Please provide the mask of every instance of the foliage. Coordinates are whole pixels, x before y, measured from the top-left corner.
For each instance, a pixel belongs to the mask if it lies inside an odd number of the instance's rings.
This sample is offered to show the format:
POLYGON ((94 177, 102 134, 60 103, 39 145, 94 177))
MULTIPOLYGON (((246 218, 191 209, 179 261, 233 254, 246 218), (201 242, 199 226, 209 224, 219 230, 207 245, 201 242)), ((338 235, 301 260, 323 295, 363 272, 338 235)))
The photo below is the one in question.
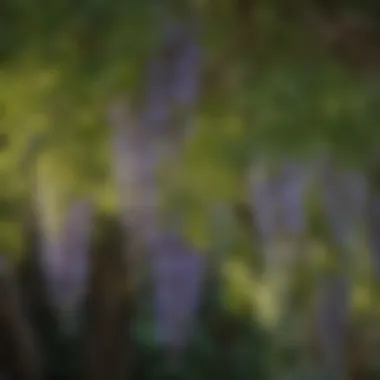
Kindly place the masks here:
MULTIPOLYGON (((287 368, 286 349, 269 346, 273 340, 275 322, 269 323, 275 291, 274 281, 252 276, 252 257, 260 255, 252 244, 252 237, 243 232, 238 216, 213 212, 220 205, 231 205, 247 201, 246 176, 251 163, 261 159, 276 163, 290 158, 310 163, 323 151, 332 155, 342 166, 358 168, 364 172, 377 165, 377 152, 380 136, 377 126, 379 113, 376 74, 368 79, 367 70, 353 69, 348 59, 339 59, 335 48, 323 48, 326 42, 305 18, 302 5, 292 1, 290 6, 299 17, 292 18, 278 1, 260 1, 252 8, 243 1, 161 1, 124 1, 39 1, 5 0, 0 5, 0 136, 6 136, 0 151, 0 249, 13 259, 20 258, 27 243, 22 234, 25 207, 31 194, 36 197, 45 230, 54 236, 58 233, 66 207, 76 195, 90 194, 100 209, 115 213, 118 207, 111 160, 110 131, 105 115, 110 102, 121 93, 127 93, 136 109, 143 108, 148 62, 159 48, 162 25, 172 14, 184 18, 199 17, 204 59, 203 86, 191 133, 177 162, 162 162, 160 174, 163 219, 174 216, 179 219, 183 234, 198 248, 216 257, 228 257, 222 270, 224 276, 207 295, 203 312, 180 377, 185 379, 219 377, 226 365, 224 376, 239 379, 270 378, 274 358, 279 351, 275 379, 287 368), (223 329, 232 329, 231 338, 223 336, 223 329), (33 146, 33 137, 41 139, 33 146)), ((136 376, 149 379, 167 375, 160 353, 153 340, 153 321, 144 316, 144 305, 139 305, 140 318, 135 328, 136 376)), ((336 2, 316 1, 307 3, 327 14, 343 13, 346 7, 379 21, 379 2, 364 1, 336 2)), ((318 259, 332 249, 324 217, 311 213, 308 242, 318 259)), ((371 314, 373 285, 363 282, 365 269, 357 267, 354 315, 371 314)), ((294 287, 300 289, 299 302, 304 314, 315 291, 310 283, 319 270, 317 262, 311 268, 303 267, 294 287)), ((298 359, 302 357, 300 348, 289 348, 298 359)), ((363 264, 365 254, 355 248, 355 253, 363 264)), ((303 337, 308 336, 307 328, 302 326, 303 337)), ((285 320, 282 330, 291 329, 285 320)), ((144 293, 141 297, 145 301, 150 296, 144 293)))

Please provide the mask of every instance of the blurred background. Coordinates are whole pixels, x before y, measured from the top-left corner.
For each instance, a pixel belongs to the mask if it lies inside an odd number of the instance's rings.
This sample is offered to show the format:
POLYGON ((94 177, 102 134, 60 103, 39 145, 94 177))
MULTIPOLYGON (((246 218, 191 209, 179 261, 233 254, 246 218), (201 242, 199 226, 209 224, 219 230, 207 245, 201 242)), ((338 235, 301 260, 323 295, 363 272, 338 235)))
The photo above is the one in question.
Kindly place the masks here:
POLYGON ((0 9, 0 378, 22 380, 84 379, 93 380, 210 380, 380 379, 380 126, 380 2, 367 0, 113 0, 1 0, 0 9))

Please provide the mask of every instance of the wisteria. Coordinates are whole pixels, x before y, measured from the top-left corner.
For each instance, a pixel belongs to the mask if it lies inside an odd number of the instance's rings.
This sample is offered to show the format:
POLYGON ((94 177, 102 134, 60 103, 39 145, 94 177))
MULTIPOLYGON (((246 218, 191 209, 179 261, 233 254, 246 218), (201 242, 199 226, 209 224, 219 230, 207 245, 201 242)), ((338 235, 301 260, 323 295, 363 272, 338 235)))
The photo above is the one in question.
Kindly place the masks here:
POLYGON ((321 278, 318 285, 319 289, 316 305, 316 333, 318 344, 320 345, 322 356, 322 364, 324 372, 323 376, 334 376, 331 378, 344 378, 341 372, 344 368, 345 346, 345 340, 349 323, 350 312, 349 311, 350 283, 344 274, 330 274, 321 278))
POLYGON ((364 217, 367 193, 366 184, 366 180, 363 174, 359 172, 349 171, 346 169, 329 167, 323 169, 321 181, 321 195, 328 224, 335 242, 339 247, 346 247, 352 242, 352 238, 360 226, 360 222, 364 217))
MULTIPOLYGON (((123 104, 117 105, 110 110, 110 120, 113 135, 116 175, 123 205, 123 217, 126 226, 139 236, 149 253, 154 284, 154 302, 155 306, 157 341, 161 344, 179 348, 185 345, 199 302, 204 265, 202 256, 188 245, 180 236, 178 230, 168 237, 165 231, 167 227, 160 224, 158 199, 159 191, 156 174, 158 162, 165 158, 176 159, 180 153, 182 136, 186 133, 186 127, 197 97, 199 78, 199 47, 193 36, 194 28, 177 21, 170 21, 166 26, 163 36, 163 45, 157 56, 152 58, 147 84, 146 103, 141 112, 141 117, 133 119, 123 111, 123 104), (184 114, 178 119, 175 114, 179 109, 184 114)), ((136 268, 138 258, 131 257, 131 264, 136 268)))
POLYGON ((88 199, 83 199, 72 202, 69 206, 63 221, 62 228, 56 243, 55 250, 50 251, 46 260, 48 280, 51 295, 59 314, 63 319, 64 328, 72 329, 72 322, 78 319, 78 313, 80 306, 83 302, 87 290, 90 260, 90 255, 93 221, 93 213, 92 206, 88 199))
POLYGON ((204 277, 205 263, 205 257, 196 251, 176 235, 163 235, 155 247, 155 251, 151 258, 151 262, 154 282, 154 290, 156 321, 156 333, 157 341, 169 347, 181 348, 187 343, 194 321, 194 316, 197 312, 204 277))
POLYGON ((376 379, 380 369, 374 362, 380 351, 380 292, 380 231, 379 132, 380 14, 373 1, 330 2, 315 0, 306 2, 166 0, 28 2, 24 0, 0 0, 0 330, 0 379, 35 380, 164 380, 328 379, 337 380, 376 379))
POLYGON ((294 258, 298 253, 297 242, 305 231, 307 224, 306 212, 304 208, 306 192, 308 181, 307 171, 301 166, 290 162, 277 167, 274 173, 270 173, 268 169, 265 165, 255 165, 252 169, 253 173, 250 182, 250 195, 253 212, 259 234, 263 242, 263 249, 268 251, 265 255, 265 260, 267 260, 269 267, 273 264, 277 267, 276 262, 284 263, 282 255, 276 250, 277 254, 273 257, 273 251, 268 244, 271 244, 280 238, 286 236, 294 240, 293 252, 288 253, 294 258))

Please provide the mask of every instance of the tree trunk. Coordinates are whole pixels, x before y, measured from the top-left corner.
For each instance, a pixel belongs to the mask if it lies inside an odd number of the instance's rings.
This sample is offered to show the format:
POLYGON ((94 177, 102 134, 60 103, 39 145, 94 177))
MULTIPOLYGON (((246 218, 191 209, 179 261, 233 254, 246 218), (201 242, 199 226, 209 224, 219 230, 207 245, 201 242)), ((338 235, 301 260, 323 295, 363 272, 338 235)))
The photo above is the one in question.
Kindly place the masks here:
POLYGON ((125 230, 117 219, 100 216, 96 225, 96 236, 92 254, 91 284, 87 302, 86 323, 84 369, 85 380, 123 380, 131 378, 132 367, 131 369, 132 339, 131 335, 133 308, 133 301, 129 274, 124 249, 129 249, 129 242, 125 235, 125 230))
POLYGON ((15 280, 11 275, 5 265, 2 264, 0 280, 0 331, 1 337, 4 347, 4 365, 10 373, 12 379, 19 380, 39 380, 44 378, 42 363, 42 357, 43 353, 40 349, 38 339, 32 326, 27 318, 21 302, 18 289, 15 280))

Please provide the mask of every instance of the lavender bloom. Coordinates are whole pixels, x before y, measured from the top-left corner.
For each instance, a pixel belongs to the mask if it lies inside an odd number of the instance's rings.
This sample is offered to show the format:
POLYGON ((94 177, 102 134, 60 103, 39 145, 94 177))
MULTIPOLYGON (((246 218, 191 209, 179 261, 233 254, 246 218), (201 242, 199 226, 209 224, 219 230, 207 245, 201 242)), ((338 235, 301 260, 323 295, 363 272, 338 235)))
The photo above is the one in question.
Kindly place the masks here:
POLYGON ((321 279, 319 287, 319 291, 316 308, 316 330, 319 341, 321 345, 326 374, 328 378, 340 379, 342 375, 341 371, 345 368, 344 363, 344 337, 346 336, 349 314, 349 298, 350 290, 348 280, 341 275, 330 275, 321 279))
POLYGON ((162 51, 152 60, 148 74, 146 101, 146 106, 141 114, 140 126, 143 130, 147 131, 151 138, 166 139, 172 140, 180 136, 180 141, 188 131, 189 120, 199 93, 200 75, 200 53, 199 44, 194 41, 194 26, 179 22, 172 21, 167 23, 164 30, 162 51))
POLYGON ((307 180, 306 174, 303 168, 298 165, 287 163, 282 166, 279 188, 279 192, 278 196, 281 204, 283 227, 285 231, 292 235, 296 235, 302 233, 306 226, 306 220, 303 200, 306 188, 307 180))
MULTIPOLYGON (((151 260, 153 277, 155 281, 156 336, 159 343, 174 348, 181 348, 186 344, 199 301, 202 281, 204 274, 204 258, 179 237, 177 230, 171 235, 163 231, 151 246, 152 255, 151 260)), ((165 129, 171 135, 164 134, 169 141, 170 149, 164 153, 175 159, 180 149, 181 143, 186 132, 186 125, 181 125, 188 122, 188 117, 193 111, 194 104, 198 94, 199 74, 199 45, 194 41, 193 30, 187 29, 186 25, 174 22, 168 24, 164 38, 164 53, 166 57, 166 83, 161 83, 165 88, 164 93, 168 95, 171 110, 165 129), (185 113, 177 119, 175 113, 179 111, 185 113)), ((148 103, 147 111, 149 114, 152 105, 148 103)))
POLYGON ((349 243, 348 238, 352 236, 358 226, 359 222, 364 216, 366 197, 366 183, 364 177, 361 173, 352 172, 328 168, 325 172, 321 180, 321 186, 322 198, 327 218, 327 221, 337 244, 342 247, 346 247, 349 243))
POLYGON ((51 245, 52 251, 48 253, 46 259, 48 281, 53 302, 66 322, 71 324, 73 316, 75 318, 86 291, 89 267, 89 256, 92 225, 92 207, 87 200, 80 200, 70 205, 65 218, 62 232, 58 240, 51 245))
POLYGON ((155 171, 157 163, 157 153, 155 141, 149 138, 139 129, 139 125, 125 109, 126 105, 115 103, 111 109, 109 117, 112 128, 112 137, 115 173, 116 180, 120 195, 122 205, 122 215, 125 225, 141 235, 148 241, 155 238, 157 231, 157 188, 155 171))
POLYGON ((171 48, 173 53, 172 57, 173 61, 172 65, 171 80, 169 84, 169 89, 170 99, 173 103, 174 106, 178 106, 185 108, 192 109, 199 93, 200 71, 200 47, 194 40, 193 35, 195 26, 188 26, 181 24, 183 25, 174 25, 168 32, 168 34, 174 36, 171 48))
POLYGON ((268 248, 279 236, 286 235, 296 237, 303 233, 306 226, 306 220, 304 207, 304 196, 308 179, 306 174, 301 166, 288 163, 284 163, 279 167, 275 173, 271 174, 265 166, 261 167, 257 167, 257 171, 250 186, 251 202, 258 230, 263 240, 264 249, 268 248))
POLYGON ((184 346, 187 342, 197 308, 203 279, 205 263, 205 258, 189 246, 184 243, 182 239, 175 235, 165 235, 158 241, 151 259, 152 270, 155 285, 154 292, 155 296, 156 324, 156 336, 159 343, 171 347, 180 348, 184 346))
POLYGON ((261 174, 260 178, 256 178, 256 173, 253 173, 252 183, 249 187, 251 202, 259 232, 262 236, 265 245, 271 240, 278 230, 278 220, 277 216, 279 207, 277 200, 276 181, 267 174, 265 168, 259 168, 256 170, 261 170, 261 174))
MULTIPOLYGON (((123 111, 123 105, 117 105, 110 110, 110 121, 113 131, 116 176, 122 200, 125 224, 141 241, 149 252, 149 258, 155 285, 154 293, 155 303, 157 341, 161 344, 173 347, 182 347, 186 342, 191 324, 194 318, 198 302, 204 267, 203 258, 179 237, 177 228, 173 234, 166 234, 166 226, 160 226, 159 219, 158 195, 159 191, 156 175, 157 165, 162 158, 177 159, 186 130, 186 125, 189 121, 198 92, 199 82, 199 46, 194 40, 193 31, 184 23, 168 21, 164 30, 162 49, 152 61, 148 73, 145 98, 146 103, 138 118, 133 118, 123 111)), ((130 257, 132 265, 136 264, 134 257, 130 257)))

